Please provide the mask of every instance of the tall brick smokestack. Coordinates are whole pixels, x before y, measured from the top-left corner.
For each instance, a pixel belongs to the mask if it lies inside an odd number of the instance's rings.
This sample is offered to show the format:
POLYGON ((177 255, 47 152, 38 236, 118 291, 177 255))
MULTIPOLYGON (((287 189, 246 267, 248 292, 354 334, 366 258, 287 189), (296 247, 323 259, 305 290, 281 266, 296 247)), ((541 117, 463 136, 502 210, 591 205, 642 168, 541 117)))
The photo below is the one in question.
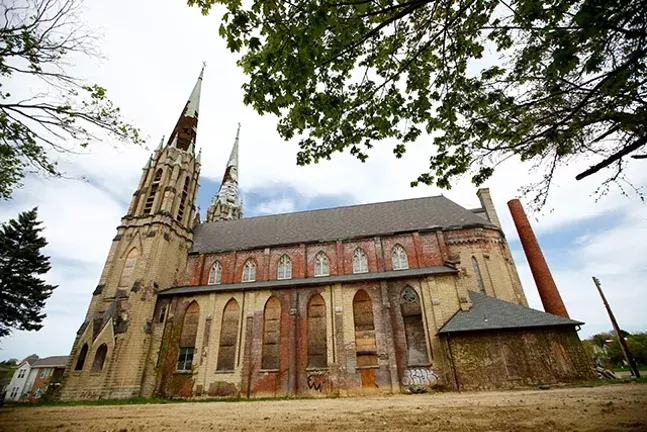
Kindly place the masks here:
POLYGON ((526 214, 519 200, 514 198, 508 202, 508 206, 512 215, 517 230, 539 293, 545 312, 569 318, 568 314, 544 257, 538 242, 535 236, 526 214))

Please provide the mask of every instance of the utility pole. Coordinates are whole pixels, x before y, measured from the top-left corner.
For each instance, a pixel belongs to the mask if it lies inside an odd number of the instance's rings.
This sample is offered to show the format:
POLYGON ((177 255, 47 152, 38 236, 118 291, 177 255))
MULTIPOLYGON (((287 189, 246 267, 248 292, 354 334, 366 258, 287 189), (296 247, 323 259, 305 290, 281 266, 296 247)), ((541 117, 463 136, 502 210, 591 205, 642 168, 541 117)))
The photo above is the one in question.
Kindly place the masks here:
POLYGON ((612 311, 602 291, 601 287, 601 283, 597 277, 593 276, 592 278, 597 289, 602 299, 610 318, 613 327, 618 337, 619 342, 625 358, 635 378, 640 378, 638 368, 629 350, 623 335, 612 311))

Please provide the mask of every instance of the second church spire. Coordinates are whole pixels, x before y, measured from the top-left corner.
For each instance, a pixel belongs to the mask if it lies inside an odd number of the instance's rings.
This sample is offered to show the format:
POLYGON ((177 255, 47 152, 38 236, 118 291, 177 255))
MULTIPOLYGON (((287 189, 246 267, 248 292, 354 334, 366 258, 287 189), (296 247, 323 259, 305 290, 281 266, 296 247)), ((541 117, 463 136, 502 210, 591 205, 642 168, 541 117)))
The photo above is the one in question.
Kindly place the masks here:
POLYGON ((235 140, 225 172, 218 192, 214 197, 208 210, 206 221, 211 222, 239 219, 242 217, 242 206, 239 199, 238 178, 238 150, 239 144, 240 124, 239 124, 235 140))

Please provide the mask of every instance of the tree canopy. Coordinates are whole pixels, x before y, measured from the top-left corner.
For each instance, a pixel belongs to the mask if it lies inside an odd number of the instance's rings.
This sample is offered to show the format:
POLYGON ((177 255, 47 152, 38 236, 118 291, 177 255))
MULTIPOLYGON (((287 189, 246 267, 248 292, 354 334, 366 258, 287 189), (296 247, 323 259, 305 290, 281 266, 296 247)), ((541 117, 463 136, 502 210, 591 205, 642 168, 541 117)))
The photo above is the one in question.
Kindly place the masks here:
POLYGON ((39 276, 46 274, 50 269, 49 257, 43 255, 40 250, 47 245, 47 241, 40 235, 43 229, 37 219, 37 208, 20 213, 17 219, 12 219, 0 226, 0 338, 9 335, 12 330, 39 330, 46 315, 42 311, 47 300, 56 286, 45 283, 39 276))
POLYGON ((249 79, 244 85, 244 101, 259 112, 279 115, 278 132, 286 141, 299 136, 298 164, 305 165, 330 158, 334 152, 348 150, 363 162, 376 142, 391 138, 395 157, 402 157, 410 143, 419 140, 429 143, 429 170, 411 178, 413 186, 422 183, 449 189, 457 177, 468 174, 477 186, 485 182, 501 162, 511 158, 530 161, 545 174, 538 183, 527 185, 535 205, 543 206, 557 168, 583 158, 597 162, 576 177, 580 179, 606 168, 606 175, 600 178, 600 194, 614 184, 637 191, 623 176, 631 154, 647 144, 647 0, 521 0, 510 2, 503 0, 290 0, 188 0, 207 14, 216 3, 226 8, 219 31, 231 51, 241 53, 239 64, 249 79))
POLYGON ((126 142, 141 143, 139 130, 123 120, 119 109, 107 98, 106 89, 97 84, 87 83, 67 72, 76 55, 97 56, 94 35, 85 28, 79 17, 80 0, 15 0, 2 2, 0 8, 3 24, 0 28, 0 200, 9 198, 27 172, 37 172, 55 176, 61 176, 54 154, 73 152, 75 145, 85 148, 102 132, 126 142), (13 94, 8 89, 20 89, 35 84, 39 86, 40 92, 24 97, 13 94))

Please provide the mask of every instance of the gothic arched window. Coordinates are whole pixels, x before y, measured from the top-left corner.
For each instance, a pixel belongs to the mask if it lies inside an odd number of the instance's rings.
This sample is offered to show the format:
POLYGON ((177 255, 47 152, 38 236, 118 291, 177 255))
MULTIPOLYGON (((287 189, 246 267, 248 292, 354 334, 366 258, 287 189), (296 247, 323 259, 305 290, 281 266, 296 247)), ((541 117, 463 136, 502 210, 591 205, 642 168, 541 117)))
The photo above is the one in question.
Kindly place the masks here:
POLYGON ((132 277, 136 266, 137 260, 139 256, 139 252, 137 248, 132 248, 129 252, 127 256, 123 267, 118 286, 121 287, 127 287, 131 286, 132 282, 132 277))
POLYGON ((102 370, 107 354, 107 345, 104 343, 99 346, 96 351, 92 367, 90 372, 99 372, 102 370))
POLYGON ((307 308, 308 332, 307 338, 308 342, 307 363, 307 368, 323 368, 327 366, 327 342, 326 319, 326 308, 324 298, 319 294, 314 294, 309 301, 307 308))
POLYGON ((80 371, 83 369, 84 365, 87 355, 88 351, 88 347, 87 343, 85 343, 82 348, 78 357, 77 360, 74 371, 80 371))
POLYGON ((176 371, 183 372, 191 371, 192 367, 198 329, 200 308, 197 302, 193 301, 186 310, 183 322, 179 343, 179 350, 176 371))
POLYGON ((211 285, 215 284, 219 284, 221 283, 222 273, 222 267, 218 260, 212 266, 210 270, 209 275, 208 284, 211 285))
POLYGON ((315 256, 314 269, 314 277, 321 276, 329 276, 329 261, 327 256, 322 250, 315 256))
POLYGON ((363 290, 358 290, 353 301, 353 314, 355 329, 356 355, 356 362, 357 366, 377 365, 377 353, 373 312, 371 299, 367 292, 363 290))
POLYGON ((242 282, 251 282, 255 281, 256 271, 256 265, 253 259, 249 258, 244 265, 242 278, 242 282))
POLYGON ((228 301, 223 311, 219 344, 217 370, 235 370, 236 349, 238 334, 239 310, 238 302, 233 298, 228 301))
POLYGON ((479 265, 477 260, 473 255, 471 260, 474 272, 476 278, 477 286, 480 292, 485 293, 485 289, 479 265))
POLYGON ((280 350, 281 328, 281 302, 277 297, 273 296, 267 302, 265 307, 264 316, 263 344, 262 353, 262 369, 280 369, 280 350))
POLYGON ((406 251, 401 245, 397 244, 392 248, 392 266, 393 270, 409 269, 408 260, 406 251))
POLYGON ((422 312, 419 297, 413 288, 406 286, 403 290, 400 296, 400 305, 404 324, 407 348, 407 361, 408 365, 424 365, 428 364, 427 346, 422 317, 422 312))
POLYGON ((354 252, 353 257, 353 273, 364 273, 368 272, 368 267, 367 256, 365 252, 361 248, 357 248, 354 252))
POLYGON ((287 255, 283 255, 279 260, 277 271, 277 279, 281 280, 286 279, 291 279, 292 275, 292 264, 290 259, 287 255))
POLYGON ((149 194, 145 203, 144 214, 148 214, 153 212, 153 206, 157 191, 158 191, 160 182, 163 174, 163 170, 161 168, 156 171, 154 179, 152 185, 151 183, 149 194))
POLYGON ((189 183, 189 177, 187 176, 185 180, 182 192, 181 191, 180 202, 177 217, 178 222, 179 221, 183 221, 182 220, 184 214, 186 201, 188 193, 189 183))

